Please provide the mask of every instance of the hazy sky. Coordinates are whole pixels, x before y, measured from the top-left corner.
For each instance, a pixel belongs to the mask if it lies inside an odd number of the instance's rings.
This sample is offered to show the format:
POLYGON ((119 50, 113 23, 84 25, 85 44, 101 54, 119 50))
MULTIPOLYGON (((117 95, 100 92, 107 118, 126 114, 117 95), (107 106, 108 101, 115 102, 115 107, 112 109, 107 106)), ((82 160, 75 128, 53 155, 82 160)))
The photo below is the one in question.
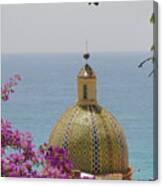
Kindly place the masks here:
POLYGON ((38 4, 10 5, 2 5, 2 29, 1 27, 2 35, 2 53, 15 53, 38 52, 83 52, 85 40, 88 40, 89 50, 92 51, 140 51, 149 50, 149 48, 152 43, 152 26, 149 22, 149 19, 152 13, 153 7, 153 1, 139 1, 135 2, 104 2, 97 6, 89 6, 85 3, 38 4))

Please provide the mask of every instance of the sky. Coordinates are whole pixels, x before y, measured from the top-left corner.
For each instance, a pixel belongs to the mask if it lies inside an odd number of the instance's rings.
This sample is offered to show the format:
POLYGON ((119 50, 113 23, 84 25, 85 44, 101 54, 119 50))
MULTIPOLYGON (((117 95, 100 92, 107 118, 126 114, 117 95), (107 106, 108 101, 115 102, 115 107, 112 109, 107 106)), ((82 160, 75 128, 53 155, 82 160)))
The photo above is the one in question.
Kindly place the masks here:
POLYGON ((90 6, 86 3, 69 3, 35 4, 4 5, 2 5, 1 11, 1 36, 2 42, 1 49, 2 53, 49 53, 80 52, 84 50, 86 39, 88 42, 89 51, 94 52, 117 51, 148 51, 153 42, 152 40, 153 30, 152 25, 148 22, 153 11, 153 1, 125 1, 123 2, 102 2, 97 6, 92 5, 90 6))

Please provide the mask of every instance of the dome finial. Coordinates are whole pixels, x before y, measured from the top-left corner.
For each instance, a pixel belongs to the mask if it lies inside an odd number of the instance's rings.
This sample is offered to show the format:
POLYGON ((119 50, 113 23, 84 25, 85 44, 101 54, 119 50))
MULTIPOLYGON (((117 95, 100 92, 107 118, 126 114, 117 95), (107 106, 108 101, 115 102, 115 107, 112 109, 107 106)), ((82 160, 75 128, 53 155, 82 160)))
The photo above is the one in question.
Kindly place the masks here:
POLYGON ((88 60, 90 56, 89 52, 88 51, 88 43, 86 39, 85 44, 85 51, 83 55, 83 58, 86 60, 88 60))

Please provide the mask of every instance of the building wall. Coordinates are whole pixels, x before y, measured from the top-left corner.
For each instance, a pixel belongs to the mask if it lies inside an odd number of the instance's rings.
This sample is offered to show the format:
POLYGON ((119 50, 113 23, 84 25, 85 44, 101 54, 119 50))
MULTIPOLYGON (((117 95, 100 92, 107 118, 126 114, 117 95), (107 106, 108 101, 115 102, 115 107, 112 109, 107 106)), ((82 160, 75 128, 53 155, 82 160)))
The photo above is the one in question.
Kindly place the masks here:
POLYGON ((77 82, 78 84, 78 102, 83 103, 96 103, 96 79, 94 78, 88 78, 90 79, 84 78, 78 78, 77 82), (87 97, 85 100, 84 95, 84 85, 88 86, 87 87, 87 97))

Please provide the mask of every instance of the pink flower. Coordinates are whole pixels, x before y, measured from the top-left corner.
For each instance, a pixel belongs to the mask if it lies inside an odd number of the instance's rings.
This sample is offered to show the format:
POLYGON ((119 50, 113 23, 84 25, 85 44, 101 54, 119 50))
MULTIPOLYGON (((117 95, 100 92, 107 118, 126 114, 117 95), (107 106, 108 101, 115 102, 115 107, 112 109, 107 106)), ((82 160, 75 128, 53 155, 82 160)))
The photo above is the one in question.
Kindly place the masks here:
POLYGON ((15 79, 20 80, 21 80, 21 76, 19 74, 15 74, 15 77, 14 75, 15 79))
MULTIPOLYGON (((68 153, 66 149, 58 147, 54 148, 55 147, 50 147, 45 143, 43 144, 37 149, 34 143, 33 144, 32 134, 28 132, 23 132, 14 129, 9 121, 1 118, 1 152, 2 156, 1 161, 1 175, 7 177, 34 177, 60 178, 64 179, 73 178, 79 178, 81 175, 76 176, 73 171, 74 167, 72 162, 69 159, 68 153)), ((21 79, 20 75, 16 74, 14 77, 10 78, 9 82, 5 83, 2 87, 1 92, 1 99, 6 102, 9 98, 9 95, 14 92, 13 87, 17 85, 17 81, 20 81, 21 79)))
POLYGON ((13 76, 15 77, 10 78, 9 82, 4 83, 1 88, 1 98, 3 101, 7 101, 9 99, 9 95, 12 93, 14 93, 13 87, 17 85, 17 81, 20 81, 21 80, 21 76, 17 74, 15 75, 13 76))

